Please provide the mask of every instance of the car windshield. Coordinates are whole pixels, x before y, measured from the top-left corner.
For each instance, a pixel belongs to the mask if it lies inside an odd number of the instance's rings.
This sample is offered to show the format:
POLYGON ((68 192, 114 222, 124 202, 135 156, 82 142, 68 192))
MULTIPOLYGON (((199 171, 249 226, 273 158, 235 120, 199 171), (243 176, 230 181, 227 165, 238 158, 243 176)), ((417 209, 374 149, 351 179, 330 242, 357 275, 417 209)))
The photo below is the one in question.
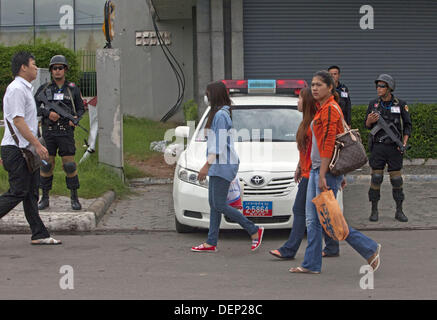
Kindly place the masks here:
MULTIPOLYGON (((236 131, 234 137, 236 142, 260 141, 287 142, 295 142, 297 130, 302 118, 301 114, 294 106, 232 106, 232 113, 233 127, 236 131)), ((203 129, 206 123, 206 118, 202 124, 202 128, 196 138, 196 141, 206 141, 203 129)))

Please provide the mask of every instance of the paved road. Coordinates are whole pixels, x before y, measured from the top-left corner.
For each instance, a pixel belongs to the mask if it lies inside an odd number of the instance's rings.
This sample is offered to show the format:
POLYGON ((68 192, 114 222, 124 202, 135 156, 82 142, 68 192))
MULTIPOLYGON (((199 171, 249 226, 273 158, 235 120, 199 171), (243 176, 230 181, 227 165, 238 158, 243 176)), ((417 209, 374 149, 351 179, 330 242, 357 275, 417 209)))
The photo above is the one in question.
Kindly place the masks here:
POLYGON ((194 299, 249 299, 437 299, 437 277, 435 271, 437 267, 437 217, 435 213, 437 182, 405 182, 406 201, 405 211, 411 221, 404 225, 394 220, 394 206, 389 181, 385 178, 380 208, 381 218, 379 223, 369 223, 370 204, 367 200, 368 183, 354 183, 349 185, 345 192, 345 215, 349 224, 362 230, 382 245, 382 266, 374 276, 374 289, 363 290, 360 286, 360 267, 366 263, 347 243, 341 243, 341 257, 324 260, 322 275, 297 275, 288 273, 289 267, 301 265, 306 244, 305 239, 295 261, 279 261, 268 254, 268 250, 277 248, 288 238, 289 230, 278 231, 268 230, 260 251, 253 253, 249 250, 250 242, 244 231, 223 231, 220 235, 218 254, 204 254, 192 253, 188 250, 206 239, 206 230, 188 234, 177 234, 174 230, 174 216, 172 207, 171 184, 134 188, 136 193, 128 198, 114 202, 94 233, 68 234, 53 234, 64 241, 64 245, 55 247, 29 246, 29 235, 0 235, 0 299, 194 299), (61 266, 71 266, 74 276, 74 289, 61 290, 60 281, 63 276, 60 272, 61 266), (395 230, 399 228, 415 230, 395 230))
POLYGON ((53 247, 29 245, 29 235, 0 235, 0 257, 1 261, 0 290, 0 299, 182 299, 186 300, 233 299, 382 299, 437 299, 437 256, 437 230, 417 231, 369 231, 364 233, 382 244, 381 267, 374 276, 374 289, 360 289, 360 267, 366 263, 347 243, 341 243, 341 257, 325 259, 321 275, 289 274, 288 267, 297 266, 302 262, 306 239, 303 243, 295 261, 280 261, 269 255, 267 250, 279 247, 287 238, 289 232, 267 231, 262 247, 256 252, 250 252, 250 241, 245 231, 228 231, 220 233, 219 252, 215 254, 192 253, 188 249, 206 239, 206 233, 178 234, 174 232, 146 232, 134 234, 58 235, 65 245, 53 247), (73 285, 74 289, 61 289, 60 283, 73 285), (61 266, 71 266, 65 274, 60 272, 61 266), (69 282, 64 282, 66 275, 73 275, 69 282))
MULTIPOLYGON (((348 185, 344 194, 344 213, 347 221, 351 226, 361 230, 426 229, 437 229, 437 215, 435 211, 437 207, 437 181, 425 182, 411 181, 405 182, 404 187, 406 198, 404 205, 404 211, 409 219, 409 223, 401 223, 394 219, 395 209, 395 203, 392 197, 389 179, 385 177, 382 187, 381 200, 379 205, 380 219, 377 223, 367 220, 370 214, 371 206, 367 195, 369 184, 365 183, 353 183, 348 185)), ((154 185, 134 188, 135 194, 126 199, 115 201, 99 224, 97 230, 134 230, 157 231, 175 231, 172 192, 172 184, 154 185)))

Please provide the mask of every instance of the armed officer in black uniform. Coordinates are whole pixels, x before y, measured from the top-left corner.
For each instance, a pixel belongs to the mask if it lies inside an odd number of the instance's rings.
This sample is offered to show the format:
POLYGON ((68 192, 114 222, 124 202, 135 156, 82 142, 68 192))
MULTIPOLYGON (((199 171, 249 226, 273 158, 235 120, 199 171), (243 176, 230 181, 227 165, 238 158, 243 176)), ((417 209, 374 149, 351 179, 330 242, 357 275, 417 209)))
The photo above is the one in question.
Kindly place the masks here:
POLYGON ((61 55, 54 55, 51 60, 49 67, 53 81, 42 85, 35 94, 38 116, 42 116, 42 133, 46 143, 49 154, 49 161, 48 165, 42 167, 40 172, 42 195, 38 208, 41 210, 49 207, 49 192, 52 187, 54 165, 57 151, 62 160, 64 170, 66 174, 66 184, 71 193, 71 206, 73 210, 81 210, 81 205, 78 198, 77 189, 80 187, 77 172, 77 166, 74 160, 75 152, 76 151, 74 137, 74 124, 69 120, 50 110, 38 99, 38 95, 43 92, 49 102, 63 102, 59 105, 75 117, 80 118, 85 111, 82 100, 80 90, 75 84, 66 80, 65 74, 68 69, 68 63, 65 57, 61 55))
POLYGON ((340 99, 339 101, 339 105, 341 108, 346 122, 350 127, 351 123, 351 101, 350 97, 349 90, 345 84, 340 82, 340 68, 335 65, 328 67, 328 71, 333 78, 335 82, 336 86, 336 90, 338 94, 340 99))
MULTIPOLYGON (((403 186, 403 182, 401 171, 403 164, 403 154, 399 148, 388 135, 384 130, 373 130, 375 134, 369 136, 369 148, 371 152, 369 160, 369 164, 372 170, 371 175, 371 185, 368 193, 369 199, 372 203, 372 207, 370 221, 378 221, 378 212, 377 205, 380 198, 380 189, 383 179, 383 173, 386 163, 388 166, 388 170, 392 187, 392 194, 396 204, 396 209, 395 218, 399 221, 407 223, 408 219, 403 212, 402 207, 402 203, 404 199, 403 186)), ((412 124, 408 108, 406 102, 397 98, 392 94, 395 89, 395 81, 389 74, 381 74, 375 81, 378 97, 377 99, 370 101, 366 115, 365 124, 367 128, 372 129, 376 127, 381 116, 390 127, 388 129, 393 131, 405 148, 412 129, 412 124)))

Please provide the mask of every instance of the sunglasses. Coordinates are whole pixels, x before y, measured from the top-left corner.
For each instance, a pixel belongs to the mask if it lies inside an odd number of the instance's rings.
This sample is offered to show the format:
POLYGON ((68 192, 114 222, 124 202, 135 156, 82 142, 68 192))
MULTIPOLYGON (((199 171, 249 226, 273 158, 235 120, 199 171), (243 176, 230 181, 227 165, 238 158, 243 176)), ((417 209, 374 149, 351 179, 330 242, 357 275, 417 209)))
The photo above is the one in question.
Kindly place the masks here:
POLYGON ((375 86, 378 88, 387 88, 388 86, 384 84, 379 84, 375 86))
POLYGON ((54 71, 59 70, 64 70, 65 68, 65 66, 54 66, 53 65, 52 70, 56 70, 54 71))

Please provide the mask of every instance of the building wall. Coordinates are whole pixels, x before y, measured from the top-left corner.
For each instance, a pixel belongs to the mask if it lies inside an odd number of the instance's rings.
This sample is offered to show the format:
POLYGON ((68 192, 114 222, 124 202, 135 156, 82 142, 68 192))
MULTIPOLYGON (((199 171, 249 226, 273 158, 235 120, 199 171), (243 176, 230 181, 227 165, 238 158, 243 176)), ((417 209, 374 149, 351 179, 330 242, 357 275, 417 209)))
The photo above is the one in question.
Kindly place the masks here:
POLYGON ((195 70, 197 77, 197 82, 194 90, 200 113, 201 113, 208 107, 203 103, 203 98, 206 87, 209 82, 225 79, 226 70, 229 69, 226 63, 230 64, 231 71, 229 78, 236 79, 240 79, 244 78, 243 20, 242 18, 243 10, 243 0, 232 0, 230 3, 231 16, 229 28, 231 35, 229 43, 225 44, 226 39, 225 34, 224 15, 229 14, 224 9, 224 0, 198 0, 196 6, 196 45, 195 70), (226 51, 226 46, 231 46, 230 51, 226 51), (226 57, 227 53, 231 56, 226 57))
MULTIPOLYGON (((114 25, 115 35, 112 46, 121 50, 121 97, 124 114, 140 117, 145 117, 155 120, 159 120, 170 110, 177 100, 178 87, 176 77, 159 46, 136 46, 135 40, 137 31, 154 31, 148 5, 145 0, 132 0, 128 1, 116 0, 115 24, 114 25)), ((192 20, 169 20, 157 22, 158 27, 161 32, 167 31, 171 33, 171 43, 169 47, 173 54, 179 62, 184 72, 186 84, 184 102, 193 98, 193 35, 192 20)), ((182 106, 177 115, 173 117, 170 121, 184 121, 182 106)))

